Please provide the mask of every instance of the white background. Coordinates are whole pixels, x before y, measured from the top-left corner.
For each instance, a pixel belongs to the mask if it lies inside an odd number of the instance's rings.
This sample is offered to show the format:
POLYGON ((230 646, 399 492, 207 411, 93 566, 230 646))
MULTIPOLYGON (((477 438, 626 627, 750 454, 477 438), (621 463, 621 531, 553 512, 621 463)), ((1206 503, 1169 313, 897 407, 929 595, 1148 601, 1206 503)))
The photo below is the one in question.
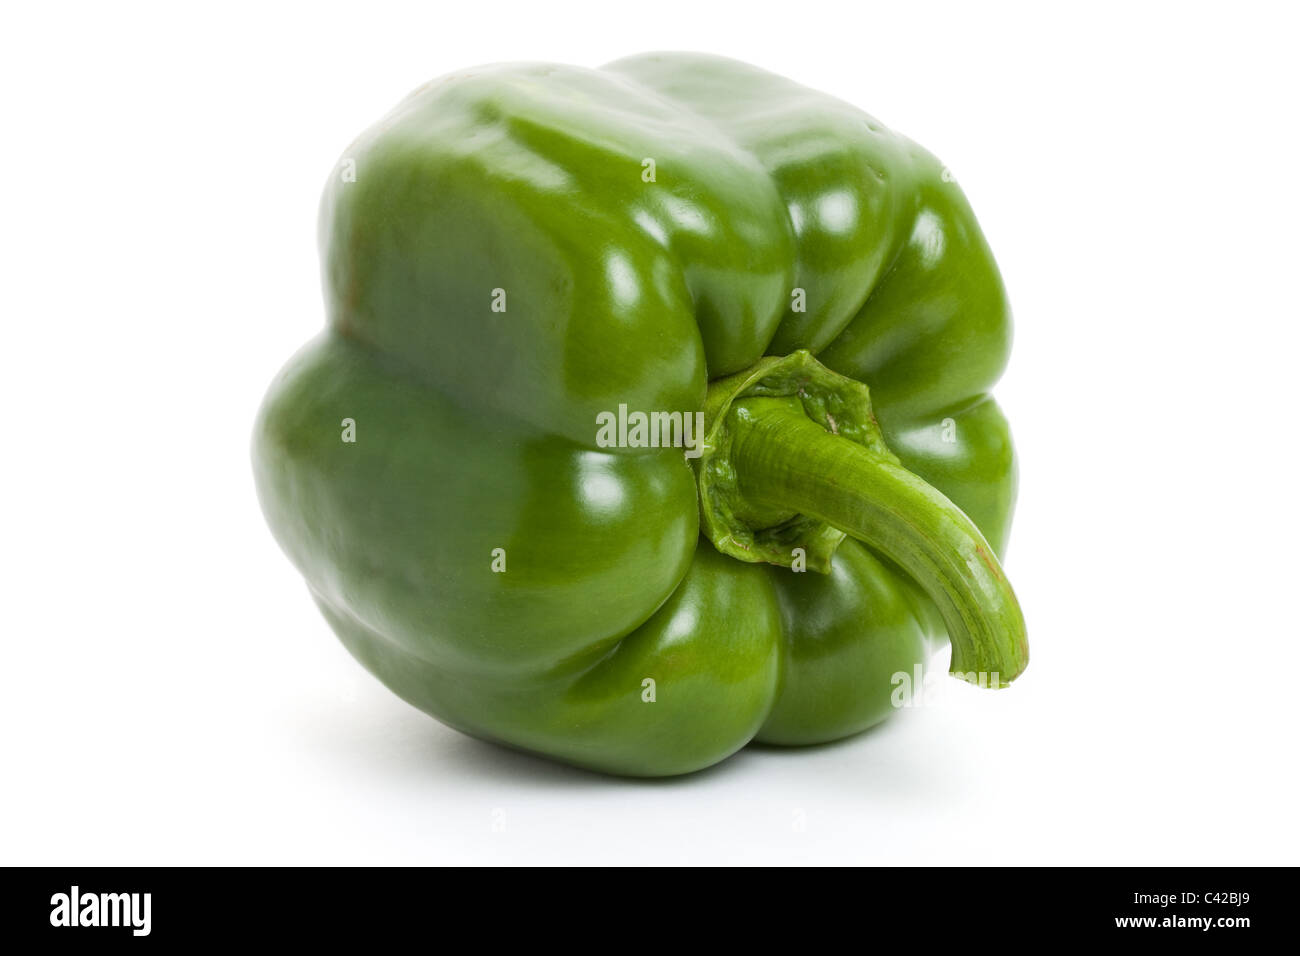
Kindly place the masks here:
POLYGON ((1297 790, 1297 375, 1300 183, 1294 7, 1085 4, 1072 13, 1025 6, 777 3, 482 3, 215 6, 205 15, 174 6, 9 11, 0 44, 3 454, 0 862, 41 864, 735 862, 1155 864, 1298 863, 1297 790), (451 69, 514 58, 592 65, 646 49, 701 49, 750 61, 851 101, 942 156, 968 193, 1001 265, 1017 315, 1017 346, 998 392, 1022 454, 1022 491, 1007 564, 1029 621, 1033 664, 1011 690, 991 694, 948 681, 938 698, 857 739, 808 751, 747 750, 710 771, 664 783, 607 779, 463 738, 393 698, 339 647, 262 523, 247 451, 254 410, 276 369, 322 322, 314 232, 318 192, 343 147, 412 88, 451 69))

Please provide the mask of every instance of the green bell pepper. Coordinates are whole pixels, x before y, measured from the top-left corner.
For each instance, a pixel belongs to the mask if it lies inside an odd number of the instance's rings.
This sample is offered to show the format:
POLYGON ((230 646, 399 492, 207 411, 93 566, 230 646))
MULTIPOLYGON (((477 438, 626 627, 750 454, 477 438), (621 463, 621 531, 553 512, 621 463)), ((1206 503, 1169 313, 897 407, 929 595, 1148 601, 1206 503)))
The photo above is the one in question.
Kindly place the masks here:
POLYGON ((1024 620, 1000 565, 1015 494, 1015 461, 1007 424, 988 391, 1003 369, 1011 342, 1007 296, 991 254, 961 190, 933 156, 849 105, 748 65, 700 54, 654 54, 624 59, 599 70, 533 64, 487 67, 445 77, 418 90, 350 146, 325 191, 319 223, 328 329, 293 358, 272 385, 255 427, 253 452, 257 491, 270 526, 348 651, 402 698, 461 731, 600 771, 642 776, 686 773, 716 763, 750 742, 813 744, 860 732, 890 714, 902 684, 947 636, 954 674, 999 687, 1027 665, 1024 620))

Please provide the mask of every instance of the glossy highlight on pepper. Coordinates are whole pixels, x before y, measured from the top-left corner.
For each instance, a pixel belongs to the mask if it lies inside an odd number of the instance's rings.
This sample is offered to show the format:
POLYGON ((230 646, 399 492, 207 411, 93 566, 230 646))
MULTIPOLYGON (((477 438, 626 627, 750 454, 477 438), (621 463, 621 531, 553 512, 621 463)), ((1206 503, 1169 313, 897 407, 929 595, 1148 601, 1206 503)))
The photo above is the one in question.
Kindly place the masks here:
POLYGON ((325 190, 319 223, 327 329, 292 358, 271 386, 255 426, 252 457, 259 498, 273 532, 346 649, 399 696, 462 732, 600 771, 653 777, 709 767, 754 740, 793 746, 838 739, 879 723, 897 706, 898 681, 950 639, 954 674, 999 687, 1027 666, 1024 619, 1001 566, 1016 492, 1015 457, 1007 424, 989 392, 1007 361, 1012 333, 1006 293, 990 250, 956 181, 932 155, 852 106, 741 62, 697 54, 643 54, 596 69, 517 63, 455 73, 422 87, 349 146, 325 190), (699 447, 598 440, 598 424, 628 411, 701 417, 699 447))

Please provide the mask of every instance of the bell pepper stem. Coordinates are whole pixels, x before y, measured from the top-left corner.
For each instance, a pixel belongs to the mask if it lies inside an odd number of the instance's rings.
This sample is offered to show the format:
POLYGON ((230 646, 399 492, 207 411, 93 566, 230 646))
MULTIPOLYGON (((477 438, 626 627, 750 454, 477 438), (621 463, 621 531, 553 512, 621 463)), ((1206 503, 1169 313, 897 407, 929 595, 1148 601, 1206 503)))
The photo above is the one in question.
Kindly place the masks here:
POLYGON ((754 507, 818 518, 880 552, 908 572, 936 604, 947 627, 952 646, 951 673, 965 680, 991 687, 1004 686, 1020 674, 1029 662, 1026 629, 1020 606, 992 548, 966 514, 938 490, 885 456, 830 432, 807 416, 796 399, 760 397, 738 400, 727 413, 732 434, 731 460, 742 497, 754 507))

